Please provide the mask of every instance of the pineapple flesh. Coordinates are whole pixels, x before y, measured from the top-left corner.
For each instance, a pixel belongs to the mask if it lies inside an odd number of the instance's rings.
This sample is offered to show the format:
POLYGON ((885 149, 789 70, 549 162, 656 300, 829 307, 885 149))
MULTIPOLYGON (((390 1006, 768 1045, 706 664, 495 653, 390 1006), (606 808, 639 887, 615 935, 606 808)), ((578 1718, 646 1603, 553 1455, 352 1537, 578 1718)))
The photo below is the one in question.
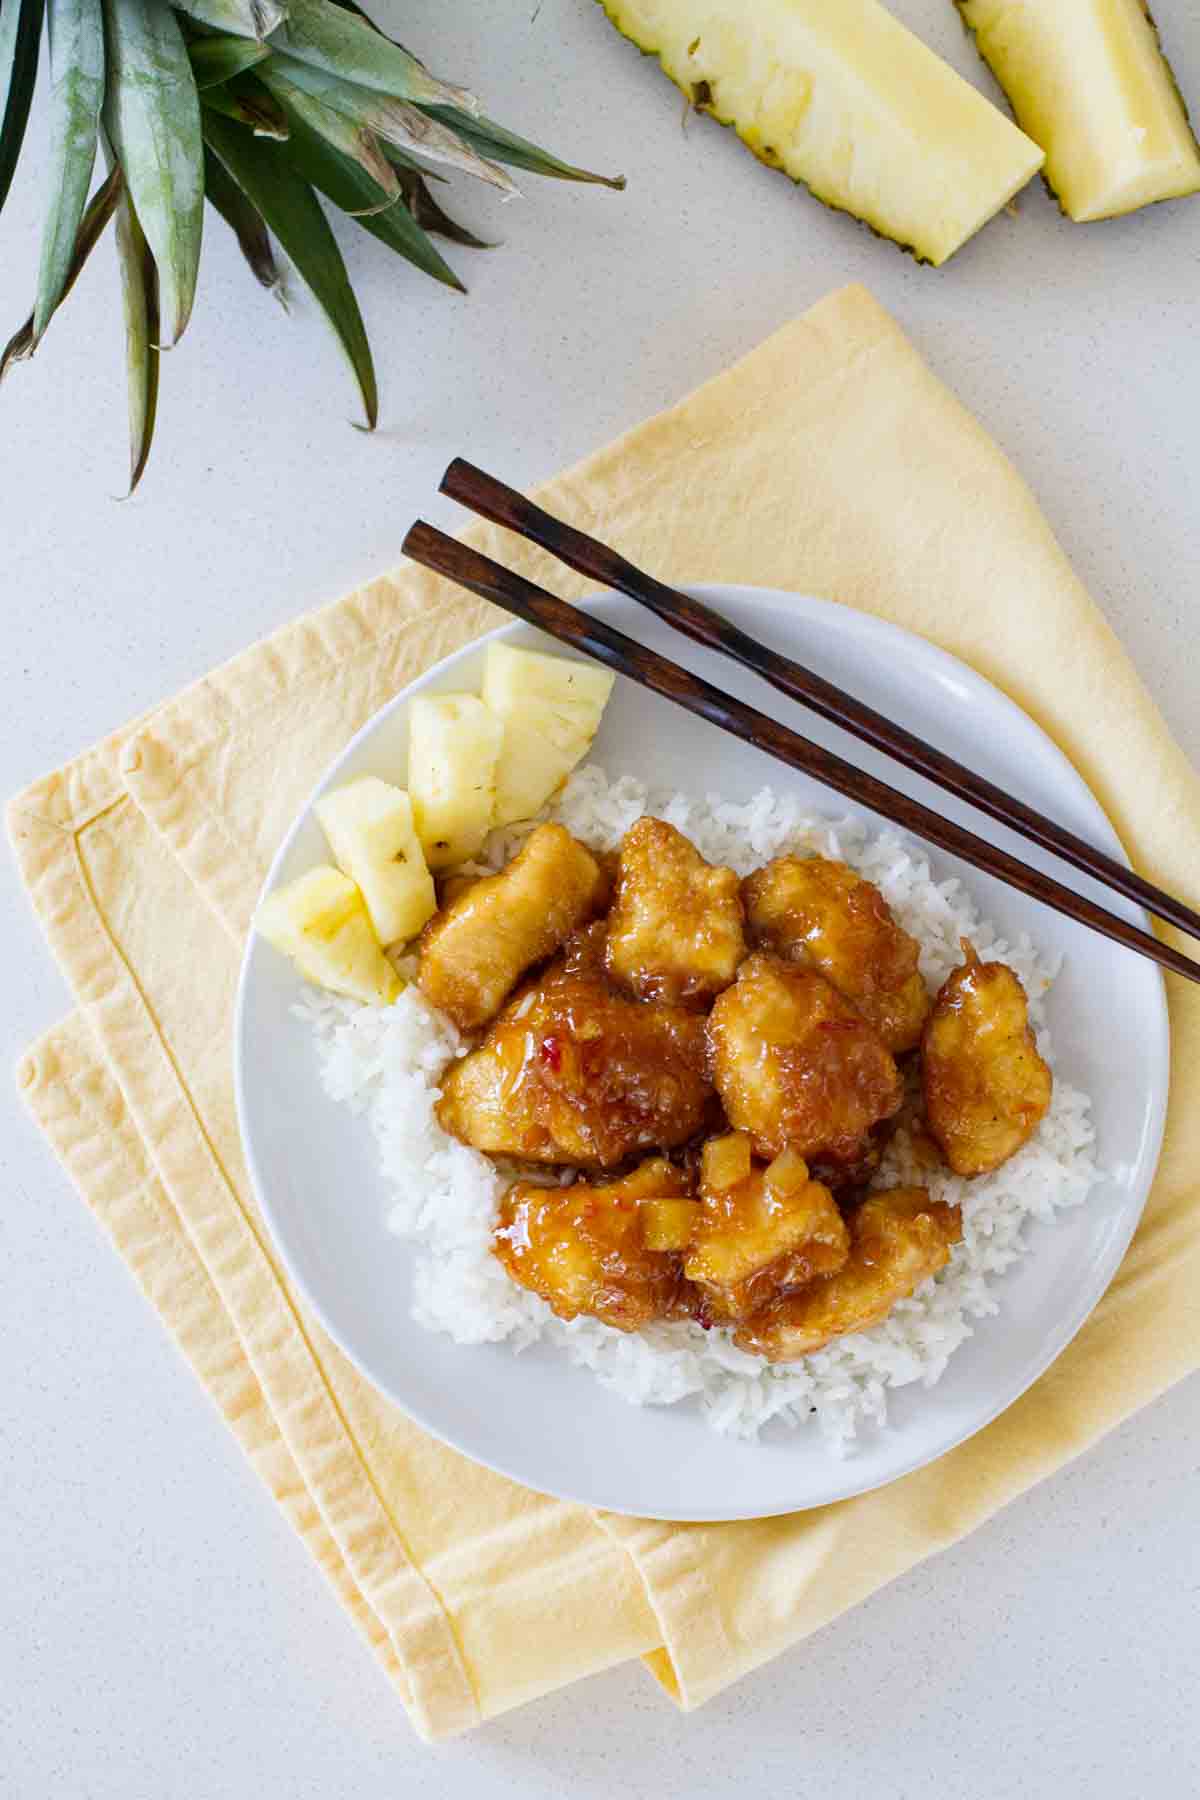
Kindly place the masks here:
POLYGON ((390 1004, 401 990, 401 979, 381 950, 360 889, 340 871, 323 864, 269 895, 259 908, 256 920, 257 931, 271 944, 289 956, 305 978, 322 987, 368 1003, 390 1004))
POLYGON ((1200 152, 1153 24, 1141 0, 957 0, 965 23, 974 33, 980 51, 1009 98, 1020 125, 1046 150, 1045 178, 1070 218, 1082 222, 1120 215, 1147 204, 1200 191, 1200 152))
POLYGON ((376 937, 382 946, 407 942, 419 932, 436 910, 435 886, 414 826, 412 803, 407 793, 376 777, 361 778, 322 797, 314 809, 338 865, 361 892, 376 937))
POLYGON ((493 824, 501 825, 532 816, 545 804, 591 747, 615 677, 592 664, 526 651, 499 642, 488 645, 482 689, 483 702, 503 721, 503 739, 497 765, 493 824))
POLYGON ((416 829, 430 869, 442 869, 466 862, 478 853, 491 826, 496 796, 496 769, 504 734, 503 721, 477 697, 466 693, 415 697, 409 708, 409 790, 416 829))
POLYGON ((692 102, 732 127, 759 159, 788 173, 827 205, 850 212, 929 262, 940 265, 1013 197, 1041 167, 1044 153, 1020 129, 897 21, 877 0, 646 0, 600 0, 615 26, 659 63, 692 102))

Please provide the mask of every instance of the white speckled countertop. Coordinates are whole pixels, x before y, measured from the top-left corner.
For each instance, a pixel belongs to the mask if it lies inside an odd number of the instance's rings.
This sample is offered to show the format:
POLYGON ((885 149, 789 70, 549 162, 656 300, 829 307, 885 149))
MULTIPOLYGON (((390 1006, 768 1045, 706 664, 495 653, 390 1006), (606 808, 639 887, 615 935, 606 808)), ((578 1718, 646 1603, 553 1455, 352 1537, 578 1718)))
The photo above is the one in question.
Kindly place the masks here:
MULTIPOLYGON (((620 42, 591 0, 490 0, 444 8, 379 5, 434 67, 479 88, 496 114, 569 155, 631 176, 626 196, 543 184, 506 209, 471 194, 462 211, 507 243, 491 255, 453 254, 473 289, 469 301, 445 295, 351 229, 341 233, 373 336, 383 391, 383 428, 371 439, 348 429, 354 397, 335 350, 302 294, 289 320, 249 281, 227 232, 213 225, 190 336, 164 361, 159 441, 140 495, 117 506, 125 455, 120 304, 111 253, 99 252, 35 362, 6 382, 0 419, 0 536, 5 556, 0 789, 6 794, 299 611, 392 564, 412 516, 454 517, 433 491, 448 457, 460 451, 522 483, 535 481, 690 389, 835 284, 865 280, 1016 460, 1185 747, 1200 760, 1195 664, 1200 583, 1200 199, 1104 226, 1070 227, 1038 187, 940 272, 924 269, 766 173, 707 121, 680 128, 680 106, 655 69, 620 42)), ((388 1800, 419 1785, 450 1800, 812 1792, 827 1800, 1058 1795, 1183 1797, 1200 1790, 1200 1383, 1194 1377, 948 1554, 926 1564, 697 1715, 681 1719, 637 1665, 595 1679, 432 1753, 424 1748, 153 1318, 0 1081, 0 1588, 0 1796, 180 1800, 247 1795, 388 1800)), ((0 867, 7 1060, 67 1006, 7 858, 0 867)), ((36 264, 36 195, 20 185, 2 223, 4 326, 16 323, 36 264)), ((982 86, 988 82, 945 0, 893 0, 894 9, 982 86)), ((1200 108, 1200 16, 1188 0, 1160 0, 1156 10, 1183 89, 1200 108)))

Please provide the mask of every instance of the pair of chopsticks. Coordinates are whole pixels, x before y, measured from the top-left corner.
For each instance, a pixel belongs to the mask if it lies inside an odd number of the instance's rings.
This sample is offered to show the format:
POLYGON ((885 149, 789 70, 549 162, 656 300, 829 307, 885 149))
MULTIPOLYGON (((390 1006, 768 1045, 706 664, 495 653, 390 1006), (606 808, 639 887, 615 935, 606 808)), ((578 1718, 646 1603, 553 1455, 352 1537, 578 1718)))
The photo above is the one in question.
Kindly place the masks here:
MULTIPOLYGON (((406 556, 787 764, 1075 921, 1198 983, 1200 964, 998 847, 671 661, 420 520, 404 538, 406 556)), ((568 567, 640 603, 692 640, 730 657, 783 693, 1097 880, 1188 934, 1200 939, 1200 915, 1128 868, 806 668, 755 640, 707 605, 654 579, 610 549, 460 458, 445 472, 440 490, 477 514, 546 549, 568 567)))

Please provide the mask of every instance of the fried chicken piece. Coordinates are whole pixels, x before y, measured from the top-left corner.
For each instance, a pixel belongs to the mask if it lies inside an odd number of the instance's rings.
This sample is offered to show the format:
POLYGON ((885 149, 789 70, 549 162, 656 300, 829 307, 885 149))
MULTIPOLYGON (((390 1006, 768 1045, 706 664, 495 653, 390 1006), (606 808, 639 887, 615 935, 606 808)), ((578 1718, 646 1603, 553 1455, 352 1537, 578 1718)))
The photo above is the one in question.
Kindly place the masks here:
POLYGON ((610 975, 640 998, 703 1004, 731 983, 746 950, 738 876, 730 869, 709 864, 677 829, 661 819, 642 817, 626 833, 621 844, 616 899, 609 920, 607 964, 610 975))
POLYGON ((843 1267, 849 1254, 849 1232, 829 1188, 809 1179, 807 1164, 790 1149, 765 1169, 751 1165, 749 1137, 740 1133, 707 1141, 702 1162, 701 1210, 684 1265, 685 1274, 702 1292, 703 1315, 711 1322, 745 1321, 783 1293, 843 1267))
POLYGON ((932 1200, 924 1188, 914 1187, 888 1190, 868 1197, 850 1218, 850 1257, 841 1270, 775 1302, 740 1327, 733 1336, 737 1347, 776 1362, 792 1361, 819 1349, 841 1335, 865 1330, 883 1320, 898 1300, 911 1294, 925 1279, 941 1270, 949 1260, 951 1246, 961 1238, 961 1210, 932 1200))
POLYGON ((735 984, 716 999, 707 1026, 710 1067, 730 1124, 751 1134, 757 1154, 770 1159, 790 1146, 808 1161, 820 1157, 823 1167, 845 1166, 848 1172, 862 1161, 870 1128, 898 1111, 904 1094, 894 1059, 858 1011, 819 974, 759 952, 742 964, 735 984))
POLYGON ((916 1047, 931 1002, 918 968, 919 945, 899 927, 879 889, 842 862, 819 857, 805 859, 782 857, 757 870, 742 885, 748 930, 755 944, 802 965, 814 967, 860 1011, 894 1055, 916 1047))
POLYGON ((641 1204, 649 1198, 678 1198, 688 1193, 686 1176, 663 1158, 651 1158, 619 1181, 599 1186, 583 1182, 564 1188, 518 1183, 505 1194, 493 1235, 493 1251, 513 1280, 541 1296, 559 1318, 569 1321, 585 1313, 623 1331, 634 1331, 661 1317, 682 1316, 681 1297, 684 1287, 680 1255, 645 1248, 640 1216, 641 1204))
POLYGON ((1027 995, 1017 976, 1002 962, 981 962, 971 943, 963 939, 964 963, 951 973, 939 993, 922 1038, 922 1069, 927 1127, 955 1174, 970 1177, 997 1169, 1031 1137, 1050 1105, 1053 1075, 1039 1053, 1029 1025, 1027 995))
POLYGON ((704 1019, 687 1010, 631 1001, 602 978, 569 972, 560 964, 509 1004, 478 1049, 453 1065, 444 1079, 436 1113, 446 1131, 482 1151, 537 1162, 559 1162, 610 1169, 641 1150, 673 1148, 700 1131, 713 1097, 705 1060, 704 1019))
POLYGON ((541 824, 530 835, 520 852, 497 874, 472 882, 432 919, 420 938, 417 982, 428 999, 465 1031, 475 1030, 493 1019, 523 974, 556 951, 572 931, 595 915, 608 900, 608 882, 595 857, 559 824, 541 824))

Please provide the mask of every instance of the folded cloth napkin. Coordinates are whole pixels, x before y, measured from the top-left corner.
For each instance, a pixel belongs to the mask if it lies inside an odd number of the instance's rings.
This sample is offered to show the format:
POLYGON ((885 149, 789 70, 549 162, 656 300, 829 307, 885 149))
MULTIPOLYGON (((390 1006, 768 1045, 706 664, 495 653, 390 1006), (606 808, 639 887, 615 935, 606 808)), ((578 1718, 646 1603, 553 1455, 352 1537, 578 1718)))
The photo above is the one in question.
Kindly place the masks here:
MULTIPOLYGON (((17 798, 10 830, 34 906, 77 998, 79 1010, 30 1049, 17 1074, 32 1113, 428 1738, 451 1734, 566 1682, 639 1654, 680 1704, 694 1706, 977 1524, 1200 1363, 1200 1113, 1186 1101, 1200 1077, 1200 990, 1169 978, 1173 1075, 1164 1153, 1142 1226, 1116 1280, 1084 1330, 1036 1386, 988 1428, 934 1465, 883 1490, 802 1515, 724 1525, 680 1526, 598 1514, 523 1490, 431 1440, 359 1378, 290 1289, 257 1214, 242 1160, 232 1094, 230 1039, 236 969, 257 893, 275 847, 323 767, 381 704, 428 665, 497 621, 491 611, 411 566, 291 625, 17 798)), ((974 665, 1030 712, 1076 762, 1147 876, 1184 894, 1200 890, 1200 785, 1010 464, 864 290, 838 291, 700 391, 548 485, 541 499, 672 581, 721 580, 818 593, 912 628, 974 665)), ((587 585, 500 530, 475 526, 470 540, 570 598, 587 585)))

